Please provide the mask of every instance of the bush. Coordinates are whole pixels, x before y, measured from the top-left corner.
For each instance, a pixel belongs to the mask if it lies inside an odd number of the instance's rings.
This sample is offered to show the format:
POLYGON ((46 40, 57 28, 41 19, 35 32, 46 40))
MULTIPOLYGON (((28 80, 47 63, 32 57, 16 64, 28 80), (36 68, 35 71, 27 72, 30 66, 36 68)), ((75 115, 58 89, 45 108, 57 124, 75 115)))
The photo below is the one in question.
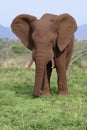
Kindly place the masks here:
POLYGON ((16 54, 20 55, 21 53, 21 55, 28 54, 30 52, 22 45, 13 45, 11 48, 12 51, 16 54))

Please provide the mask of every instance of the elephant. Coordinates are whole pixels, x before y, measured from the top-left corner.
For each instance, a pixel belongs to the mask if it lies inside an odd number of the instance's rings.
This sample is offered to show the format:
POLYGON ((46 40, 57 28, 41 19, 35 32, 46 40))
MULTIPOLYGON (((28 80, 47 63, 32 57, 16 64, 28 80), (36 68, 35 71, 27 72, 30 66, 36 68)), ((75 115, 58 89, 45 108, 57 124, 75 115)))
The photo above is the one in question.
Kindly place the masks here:
POLYGON ((42 16, 42 17, 38 19, 34 16, 27 14, 21 14, 15 17, 13 21, 12 20, 11 28, 12 30, 26 47, 32 51, 33 51, 33 59, 35 62, 35 68, 36 66, 35 73, 35 81, 33 93, 33 96, 36 97, 47 95, 49 95, 51 94, 50 89, 50 80, 53 67, 54 68, 56 68, 57 76, 58 91, 57 94, 59 95, 66 96, 69 94, 67 84, 66 73, 70 62, 73 49, 74 41, 74 33, 77 29, 77 25, 75 20, 70 14, 66 13, 57 15, 48 13, 47 13, 42 16))

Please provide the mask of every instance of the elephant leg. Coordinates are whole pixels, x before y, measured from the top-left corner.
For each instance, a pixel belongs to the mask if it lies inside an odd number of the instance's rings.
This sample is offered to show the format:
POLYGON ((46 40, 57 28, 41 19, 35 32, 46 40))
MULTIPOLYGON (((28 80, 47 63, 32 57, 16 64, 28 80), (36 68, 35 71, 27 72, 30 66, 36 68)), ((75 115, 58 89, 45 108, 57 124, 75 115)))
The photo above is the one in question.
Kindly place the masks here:
POLYGON ((57 73, 58 77, 57 83, 58 85, 58 95, 65 95, 63 96, 68 95, 68 92, 66 78, 66 49, 59 57, 55 58, 56 68, 57 73))
POLYGON ((46 66, 45 70, 43 83, 41 92, 43 92, 40 94, 44 96, 45 94, 46 96, 50 95, 50 79, 52 70, 51 65, 52 67, 51 63, 48 63, 46 66))

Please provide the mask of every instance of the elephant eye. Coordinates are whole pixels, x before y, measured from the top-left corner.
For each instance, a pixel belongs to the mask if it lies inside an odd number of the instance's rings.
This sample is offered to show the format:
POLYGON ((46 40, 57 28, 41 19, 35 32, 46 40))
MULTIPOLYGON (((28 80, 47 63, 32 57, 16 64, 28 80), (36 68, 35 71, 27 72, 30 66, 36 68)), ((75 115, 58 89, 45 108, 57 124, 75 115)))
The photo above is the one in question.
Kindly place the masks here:
POLYGON ((49 21, 54 22, 54 20, 52 19, 49 21))

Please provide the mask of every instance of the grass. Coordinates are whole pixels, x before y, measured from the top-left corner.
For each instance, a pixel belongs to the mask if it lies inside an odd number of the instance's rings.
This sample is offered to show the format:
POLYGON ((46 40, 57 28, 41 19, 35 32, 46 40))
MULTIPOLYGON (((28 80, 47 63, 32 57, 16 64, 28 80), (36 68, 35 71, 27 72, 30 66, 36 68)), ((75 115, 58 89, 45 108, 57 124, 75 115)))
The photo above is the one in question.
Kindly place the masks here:
POLYGON ((67 76, 68 83, 70 95, 67 97, 58 96, 56 93, 57 91, 56 77, 56 73, 54 69, 51 79, 51 91, 52 95, 48 97, 35 98, 34 99, 32 95, 34 83, 34 79, 35 73, 34 69, 26 70, 28 69, 20 69, 14 68, 10 69, 0 69, 0 130, 86 130, 87 128, 87 71, 86 69, 84 73, 83 70, 77 66, 71 66, 68 71, 67 76))

